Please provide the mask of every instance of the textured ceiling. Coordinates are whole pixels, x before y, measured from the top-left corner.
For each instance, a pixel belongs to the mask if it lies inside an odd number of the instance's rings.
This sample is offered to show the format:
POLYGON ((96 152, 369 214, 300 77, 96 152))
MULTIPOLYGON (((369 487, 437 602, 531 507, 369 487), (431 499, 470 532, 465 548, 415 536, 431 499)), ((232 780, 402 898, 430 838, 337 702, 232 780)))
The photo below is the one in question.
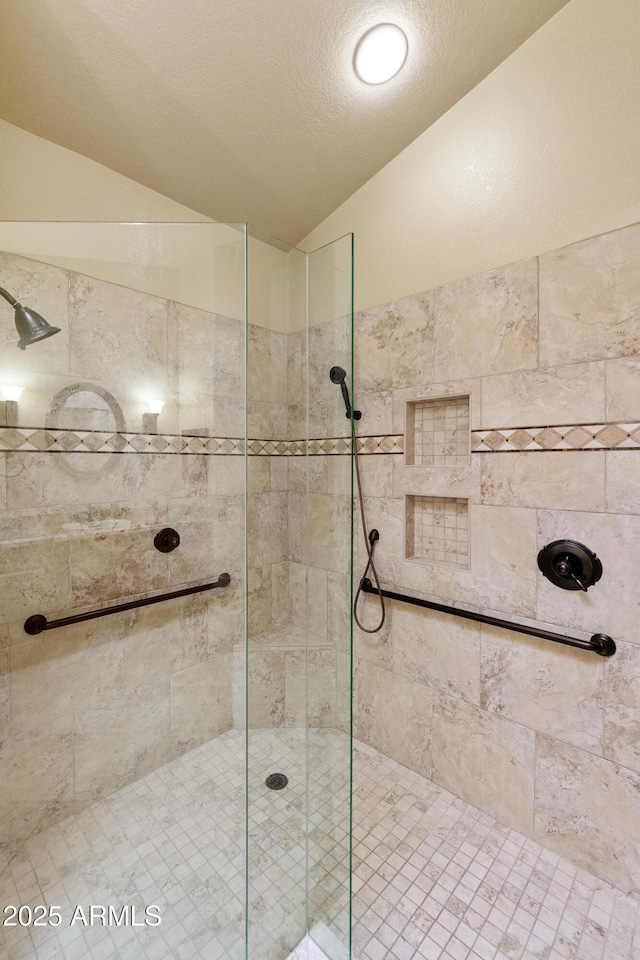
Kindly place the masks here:
POLYGON ((217 0, 2 0, 0 44, 0 117, 45 138, 76 151, 217 220, 250 222, 291 243, 296 243, 482 79, 568 1, 564 0, 217 0), (409 36, 410 54, 402 74, 387 84, 372 88, 358 82, 351 69, 352 48, 364 29, 384 20, 399 23, 409 36))

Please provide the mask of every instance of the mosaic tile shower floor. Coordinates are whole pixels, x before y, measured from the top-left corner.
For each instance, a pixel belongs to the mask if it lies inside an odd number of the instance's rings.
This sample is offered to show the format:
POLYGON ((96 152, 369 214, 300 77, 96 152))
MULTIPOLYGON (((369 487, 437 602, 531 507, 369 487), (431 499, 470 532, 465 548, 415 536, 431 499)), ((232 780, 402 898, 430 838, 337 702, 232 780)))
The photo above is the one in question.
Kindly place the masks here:
MULTIPOLYGON (((36 834, 0 877, 0 904, 59 905, 64 922, 58 927, 0 927, 0 960, 220 960, 244 960, 245 847, 245 793, 244 732, 230 731, 98 802, 80 813, 36 834), (88 913, 90 904, 134 905, 140 920, 148 904, 161 906, 161 926, 135 927, 68 925, 77 903, 88 913)), ((306 820, 305 731, 285 729, 250 732, 250 859, 252 864, 250 942, 260 943, 260 960, 281 960, 299 940, 305 928, 306 820), (290 786, 280 793, 263 787, 267 774, 279 770, 287 771, 290 786)), ((316 885, 315 905, 330 926, 346 922, 348 859, 348 743, 343 734, 319 730, 309 735, 311 826, 309 832, 309 871, 323 881, 316 885), (327 857, 335 876, 320 865, 327 857)))
POLYGON ((360 743, 355 750, 354 845, 354 955, 361 960, 640 960, 640 903, 500 823, 427 780, 360 743))
MULTIPOLYGON (((355 744, 354 955, 359 960, 640 960, 640 904, 367 746, 355 744)), ((130 903, 142 910, 150 901, 162 905, 161 928, 4 928, 0 958, 8 960, 239 960, 243 957, 244 845, 244 789, 243 734, 233 730, 34 837, 0 878, 2 903, 58 903, 66 917, 75 904, 130 903)), ((253 732, 251 750, 256 782, 278 767, 293 773, 291 790, 255 797, 250 824, 254 858, 261 860, 258 887, 252 890, 254 935, 260 937, 261 957, 282 957, 304 918, 303 778, 294 786, 304 747, 304 737, 295 730, 253 732)), ((345 737, 332 731, 316 731, 311 741, 311 875, 322 864, 321 898, 311 908, 337 930, 344 921, 346 885, 344 873, 344 797, 331 786, 344 761, 345 737)), ((306 946, 294 955, 309 958, 306 946)))

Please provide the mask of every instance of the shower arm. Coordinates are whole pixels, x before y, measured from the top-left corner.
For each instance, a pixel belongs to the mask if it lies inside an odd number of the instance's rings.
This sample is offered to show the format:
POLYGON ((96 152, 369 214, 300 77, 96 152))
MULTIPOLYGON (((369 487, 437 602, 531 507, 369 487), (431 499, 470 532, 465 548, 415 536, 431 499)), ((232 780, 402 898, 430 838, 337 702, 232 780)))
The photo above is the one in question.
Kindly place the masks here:
POLYGON ((10 305, 14 307, 19 305, 18 301, 10 294, 4 289, 0 287, 0 294, 4 299, 8 301, 10 305))

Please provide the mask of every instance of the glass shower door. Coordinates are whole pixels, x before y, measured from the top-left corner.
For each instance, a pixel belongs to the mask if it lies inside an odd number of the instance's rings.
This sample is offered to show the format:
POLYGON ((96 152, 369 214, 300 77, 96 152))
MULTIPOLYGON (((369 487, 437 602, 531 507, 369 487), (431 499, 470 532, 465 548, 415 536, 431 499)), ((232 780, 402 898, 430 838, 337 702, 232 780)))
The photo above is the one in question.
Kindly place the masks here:
POLYGON ((245 734, 232 726, 233 651, 244 649, 244 453, 245 230, 221 224, 0 224, 0 598, 0 907, 4 910, 0 954, 23 958, 191 958, 239 960, 245 956, 245 734), (32 341, 19 350, 14 314, 32 341), (12 298, 32 312, 26 316, 11 305, 12 298))
POLYGON ((248 500, 247 518, 248 610, 246 701, 248 756, 248 956, 254 960, 283 960, 307 936, 332 960, 349 958, 351 638, 350 633, 351 558, 351 438, 341 394, 329 377, 331 366, 341 364, 352 382, 352 240, 350 236, 308 256, 252 231, 249 237, 249 311, 247 368, 248 500))

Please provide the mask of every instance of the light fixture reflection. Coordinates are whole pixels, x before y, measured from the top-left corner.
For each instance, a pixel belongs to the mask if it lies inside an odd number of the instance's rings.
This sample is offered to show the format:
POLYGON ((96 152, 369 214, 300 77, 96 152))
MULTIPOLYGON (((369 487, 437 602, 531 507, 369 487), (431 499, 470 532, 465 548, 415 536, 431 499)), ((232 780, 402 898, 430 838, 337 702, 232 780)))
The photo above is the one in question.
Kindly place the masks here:
POLYGON ((362 81, 368 84, 375 85, 386 82, 392 78, 400 71, 406 60, 408 52, 408 40, 403 30, 395 24, 385 23, 376 26, 367 31, 359 40, 355 50, 353 63, 356 74, 362 81))
POLYGON ((1 385, 0 388, 0 393, 4 401, 18 402, 25 388, 21 386, 1 385))
POLYGON ((165 401, 161 399, 155 398, 148 398, 147 401, 150 413, 157 415, 161 413, 164 406, 165 401))

